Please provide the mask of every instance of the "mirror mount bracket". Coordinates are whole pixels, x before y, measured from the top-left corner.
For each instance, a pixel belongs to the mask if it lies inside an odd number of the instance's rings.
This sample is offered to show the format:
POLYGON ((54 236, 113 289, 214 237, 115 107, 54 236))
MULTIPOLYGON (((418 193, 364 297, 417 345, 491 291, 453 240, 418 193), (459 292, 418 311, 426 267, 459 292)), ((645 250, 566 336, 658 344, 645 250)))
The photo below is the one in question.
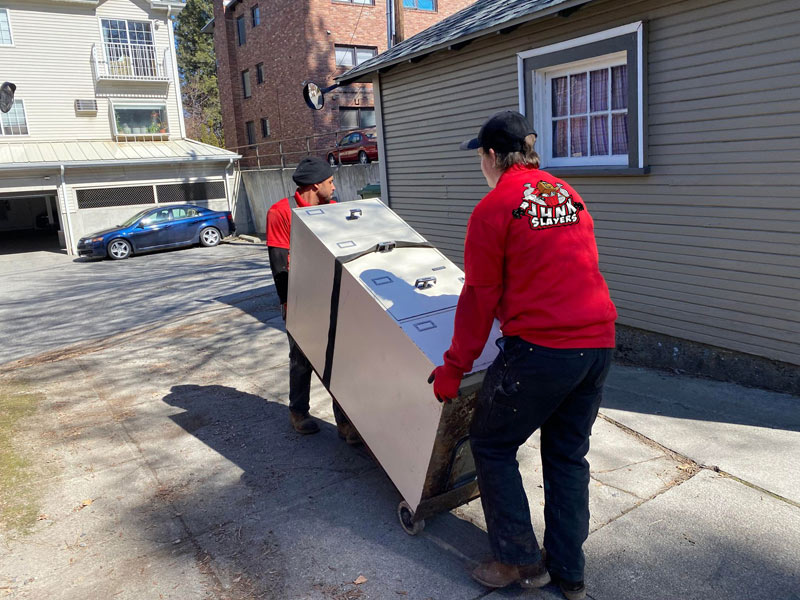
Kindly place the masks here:
POLYGON ((321 110, 324 106, 324 94, 328 93, 341 86, 337 83, 322 89, 315 83, 311 81, 303 82, 303 97, 308 107, 314 110, 321 110))

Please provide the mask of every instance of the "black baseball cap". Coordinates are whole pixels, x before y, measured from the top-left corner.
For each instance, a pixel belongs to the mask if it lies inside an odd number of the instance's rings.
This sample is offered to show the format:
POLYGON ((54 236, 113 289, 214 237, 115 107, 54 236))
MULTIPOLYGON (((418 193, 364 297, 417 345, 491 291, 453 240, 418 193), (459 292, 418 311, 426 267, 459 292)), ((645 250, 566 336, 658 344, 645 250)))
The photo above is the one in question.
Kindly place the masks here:
POLYGON ((523 115, 515 111, 502 111, 491 116, 481 127, 477 137, 463 142, 460 146, 460 150, 473 150, 478 148, 491 149, 503 154, 514 152, 524 151, 525 147, 524 139, 529 135, 538 135, 523 115))
POLYGON ((295 183, 299 185, 313 185, 324 181, 335 174, 328 161, 319 157, 311 156, 302 158, 292 176, 295 183))

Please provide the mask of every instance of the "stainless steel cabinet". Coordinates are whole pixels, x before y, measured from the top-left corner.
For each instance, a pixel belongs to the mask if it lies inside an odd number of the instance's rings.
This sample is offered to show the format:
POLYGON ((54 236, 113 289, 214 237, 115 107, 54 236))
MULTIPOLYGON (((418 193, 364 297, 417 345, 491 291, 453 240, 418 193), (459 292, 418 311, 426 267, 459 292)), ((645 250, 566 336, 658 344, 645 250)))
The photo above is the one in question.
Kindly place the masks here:
POLYGON ((474 403, 474 395, 483 373, 498 353, 494 341, 500 334, 496 323, 482 356, 475 363, 472 377, 461 387, 470 392, 446 407, 435 399, 426 378, 441 361, 452 337, 455 309, 463 283, 463 272, 376 198, 339 204, 295 209, 292 222, 287 329, 301 347, 332 396, 339 403, 405 500, 400 513, 407 531, 414 532, 425 515, 456 506, 478 495, 466 437, 474 403))

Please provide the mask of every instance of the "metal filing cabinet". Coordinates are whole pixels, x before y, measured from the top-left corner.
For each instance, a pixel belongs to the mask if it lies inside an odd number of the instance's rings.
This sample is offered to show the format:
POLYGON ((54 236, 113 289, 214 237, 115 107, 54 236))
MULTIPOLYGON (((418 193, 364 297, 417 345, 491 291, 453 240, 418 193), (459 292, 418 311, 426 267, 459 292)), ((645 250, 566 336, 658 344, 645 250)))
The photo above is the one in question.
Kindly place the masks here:
POLYGON ((404 499, 398 508, 402 524, 409 533, 420 531, 424 517, 459 505, 479 495, 466 436, 482 374, 498 354, 494 342, 500 333, 496 322, 484 351, 473 367, 473 376, 464 379, 461 398, 445 406, 437 401, 426 379, 449 346, 452 337, 455 309, 463 283, 463 272, 376 198, 344 203, 294 209, 292 223, 287 328, 404 499))

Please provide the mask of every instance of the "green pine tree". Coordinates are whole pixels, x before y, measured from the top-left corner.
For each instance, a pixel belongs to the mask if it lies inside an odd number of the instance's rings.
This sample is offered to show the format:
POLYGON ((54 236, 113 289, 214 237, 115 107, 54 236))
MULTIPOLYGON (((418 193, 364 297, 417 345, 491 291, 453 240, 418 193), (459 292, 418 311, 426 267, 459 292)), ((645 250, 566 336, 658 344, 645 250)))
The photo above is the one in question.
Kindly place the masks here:
POLYGON ((188 137, 219 147, 224 147, 224 138, 216 68, 215 54, 212 35, 199 31, 213 16, 213 0, 187 0, 186 6, 175 19, 174 26, 178 67, 181 79, 181 89, 188 137))

